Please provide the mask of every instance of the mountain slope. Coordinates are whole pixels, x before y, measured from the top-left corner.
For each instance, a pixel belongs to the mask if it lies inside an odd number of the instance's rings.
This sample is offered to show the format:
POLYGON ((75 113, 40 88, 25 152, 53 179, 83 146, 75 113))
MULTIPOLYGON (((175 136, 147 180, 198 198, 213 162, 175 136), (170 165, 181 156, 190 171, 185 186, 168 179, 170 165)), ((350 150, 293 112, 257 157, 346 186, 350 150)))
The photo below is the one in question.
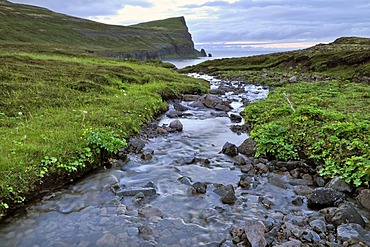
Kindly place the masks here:
POLYGON ((131 57, 143 60, 157 58, 163 58, 167 56, 184 57, 194 57, 200 55, 194 48, 194 44, 183 17, 179 17, 132 26, 122 26, 108 25, 53 12, 47 9, 28 5, 19 4, 15 4, 5 1, 0 1, 0 44, 9 47, 15 46, 25 48, 29 45, 32 45, 38 49, 49 49, 52 47, 59 47, 78 50, 83 50, 103 56, 123 58, 127 58, 131 57))

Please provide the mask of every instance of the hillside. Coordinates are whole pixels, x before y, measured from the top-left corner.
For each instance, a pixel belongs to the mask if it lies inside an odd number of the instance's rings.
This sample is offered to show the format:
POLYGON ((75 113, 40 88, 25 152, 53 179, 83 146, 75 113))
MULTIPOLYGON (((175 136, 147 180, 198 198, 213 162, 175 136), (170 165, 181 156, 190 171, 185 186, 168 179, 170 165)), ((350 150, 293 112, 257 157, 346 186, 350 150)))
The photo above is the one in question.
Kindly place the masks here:
POLYGON ((9 50, 28 50, 53 51, 57 48, 60 50, 71 49, 79 51, 82 50, 88 53, 95 53, 101 56, 120 58, 134 58, 142 60, 170 57, 193 57, 200 56, 200 53, 195 50, 191 35, 188 30, 184 17, 180 17, 157 21, 131 26, 122 26, 108 25, 53 12, 47 9, 28 5, 19 4, 15 4, 5 1, 0 1, 0 45, 9 50))
POLYGON ((237 75, 239 71, 253 71, 265 69, 276 71, 285 71, 296 72, 298 71, 310 74, 314 73, 362 81, 370 81, 370 38, 346 37, 338 39, 331 43, 327 44, 320 44, 306 49, 287 52, 247 57, 216 60, 207 61, 195 66, 184 69, 183 72, 196 72, 213 73, 219 75, 226 74, 231 75, 233 70, 237 75))

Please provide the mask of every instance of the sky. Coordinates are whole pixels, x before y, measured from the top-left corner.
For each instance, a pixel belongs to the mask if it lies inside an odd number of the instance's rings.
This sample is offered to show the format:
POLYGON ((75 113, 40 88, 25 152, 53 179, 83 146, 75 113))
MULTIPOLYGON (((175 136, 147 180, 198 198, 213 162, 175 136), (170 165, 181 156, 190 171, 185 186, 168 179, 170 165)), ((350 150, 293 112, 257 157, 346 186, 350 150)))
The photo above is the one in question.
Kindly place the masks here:
POLYGON ((370 0, 232 0, 130 0, 10 0, 10 2, 35 5, 45 7, 53 11, 109 24, 122 25, 127 25, 179 16, 184 16, 195 43, 199 46, 216 45, 224 47, 263 48, 304 48, 319 43, 331 42, 340 37, 349 36, 370 37, 370 0))

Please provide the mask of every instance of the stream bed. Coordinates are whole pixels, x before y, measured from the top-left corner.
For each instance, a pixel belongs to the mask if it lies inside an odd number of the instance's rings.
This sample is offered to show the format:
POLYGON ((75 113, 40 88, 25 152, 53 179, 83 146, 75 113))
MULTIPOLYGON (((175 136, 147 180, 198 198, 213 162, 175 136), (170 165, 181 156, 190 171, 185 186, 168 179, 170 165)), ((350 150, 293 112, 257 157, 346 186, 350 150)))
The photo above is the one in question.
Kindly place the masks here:
MULTIPOLYGON (((228 83, 228 88, 239 88, 233 91, 228 90, 218 96, 224 101, 228 100, 232 109, 226 115, 215 109, 195 106, 194 101, 182 101, 175 103, 184 107, 179 116, 173 119, 174 105, 171 105, 168 113, 162 116, 158 124, 164 128, 174 120, 180 120, 184 130, 155 136, 145 141, 145 147, 137 153, 132 153, 124 160, 111 160, 112 167, 108 169, 101 168, 75 184, 45 197, 40 201, 28 206, 23 213, 17 215, 8 223, 0 227, 0 246, 157 246, 236 246, 248 246, 245 239, 247 234, 250 242, 257 242, 252 246, 284 246, 316 246, 324 246, 329 243, 339 243, 333 225, 325 222, 325 216, 321 211, 308 209, 306 195, 313 192, 314 177, 307 174, 293 176, 291 171, 269 173, 271 163, 265 160, 250 159, 242 155, 237 155, 248 161, 255 169, 242 169, 238 166, 235 158, 220 152, 226 142, 240 146, 248 137, 247 133, 234 133, 229 126, 244 124, 231 122, 230 115, 237 114, 243 109, 243 105, 267 97, 268 88, 250 85, 242 85, 235 82, 224 82, 211 77, 203 76, 211 82, 211 89, 216 90, 228 83), (310 226, 310 222, 316 220, 317 226, 310 226)), ((366 211, 359 211, 365 220, 366 211)), ((299 173, 299 164, 293 168, 299 173)), ((367 240, 361 239, 365 247, 367 240)))

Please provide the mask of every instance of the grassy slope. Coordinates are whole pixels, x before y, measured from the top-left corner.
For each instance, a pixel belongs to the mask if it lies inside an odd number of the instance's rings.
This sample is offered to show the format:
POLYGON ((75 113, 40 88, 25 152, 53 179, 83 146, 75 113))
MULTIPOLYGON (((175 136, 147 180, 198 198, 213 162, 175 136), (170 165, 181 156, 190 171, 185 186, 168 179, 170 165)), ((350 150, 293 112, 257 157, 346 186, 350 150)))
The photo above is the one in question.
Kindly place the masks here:
POLYGON ((250 57, 207 61, 201 64, 184 69, 183 72, 200 72, 209 73, 231 79, 243 80, 252 83, 266 84, 278 87, 270 93, 268 99, 247 106, 245 110, 245 121, 254 126, 250 136, 257 142, 258 155, 281 160, 303 159, 321 169, 319 173, 325 176, 332 176, 339 175, 355 185, 369 185, 370 177, 370 117, 369 113, 370 97, 370 38, 349 38, 341 38, 328 45, 319 45, 303 50, 250 57), (297 82, 288 80, 293 76, 297 77, 297 82), (290 107, 288 99, 291 103, 294 111, 290 107))
MULTIPOLYGON (((158 21, 144 25, 128 26, 121 26, 107 25, 79 18, 69 16, 53 12, 46 9, 28 5, 14 4, 7 2, 0 2, 0 42, 4 45, 9 44, 7 49, 12 49, 12 46, 16 44, 23 47, 29 45, 33 45, 37 44, 36 49, 47 49, 50 45, 54 46, 60 46, 60 49, 70 48, 74 49, 94 51, 102 55, 113 56, 119 54, 124 54, 136 51, 154 51, 165 48, 172 48, 176 45, 182 45, 194 47, 185 23, 181 17, 158 21)), ((194 51, 192 49, 187 55, 192 56, 194 51)))
POLYGON ((192 79, 162 67, 167 65, 160 62, 123 61, 89 56, 70 51, 74 55, 35 53, 21 51, 13 53, 0 48, 0 175, 0 215, 22 203, 34 194, 35 190, 58 186, 92 168, 100 159, 102 154, 114 153, 124 145, 124 138, 138 132, 141 125, 168 107, 162 98, 170 98, 186 92, 199 92, 208 90, 208 84, 201 80, 192 79))

